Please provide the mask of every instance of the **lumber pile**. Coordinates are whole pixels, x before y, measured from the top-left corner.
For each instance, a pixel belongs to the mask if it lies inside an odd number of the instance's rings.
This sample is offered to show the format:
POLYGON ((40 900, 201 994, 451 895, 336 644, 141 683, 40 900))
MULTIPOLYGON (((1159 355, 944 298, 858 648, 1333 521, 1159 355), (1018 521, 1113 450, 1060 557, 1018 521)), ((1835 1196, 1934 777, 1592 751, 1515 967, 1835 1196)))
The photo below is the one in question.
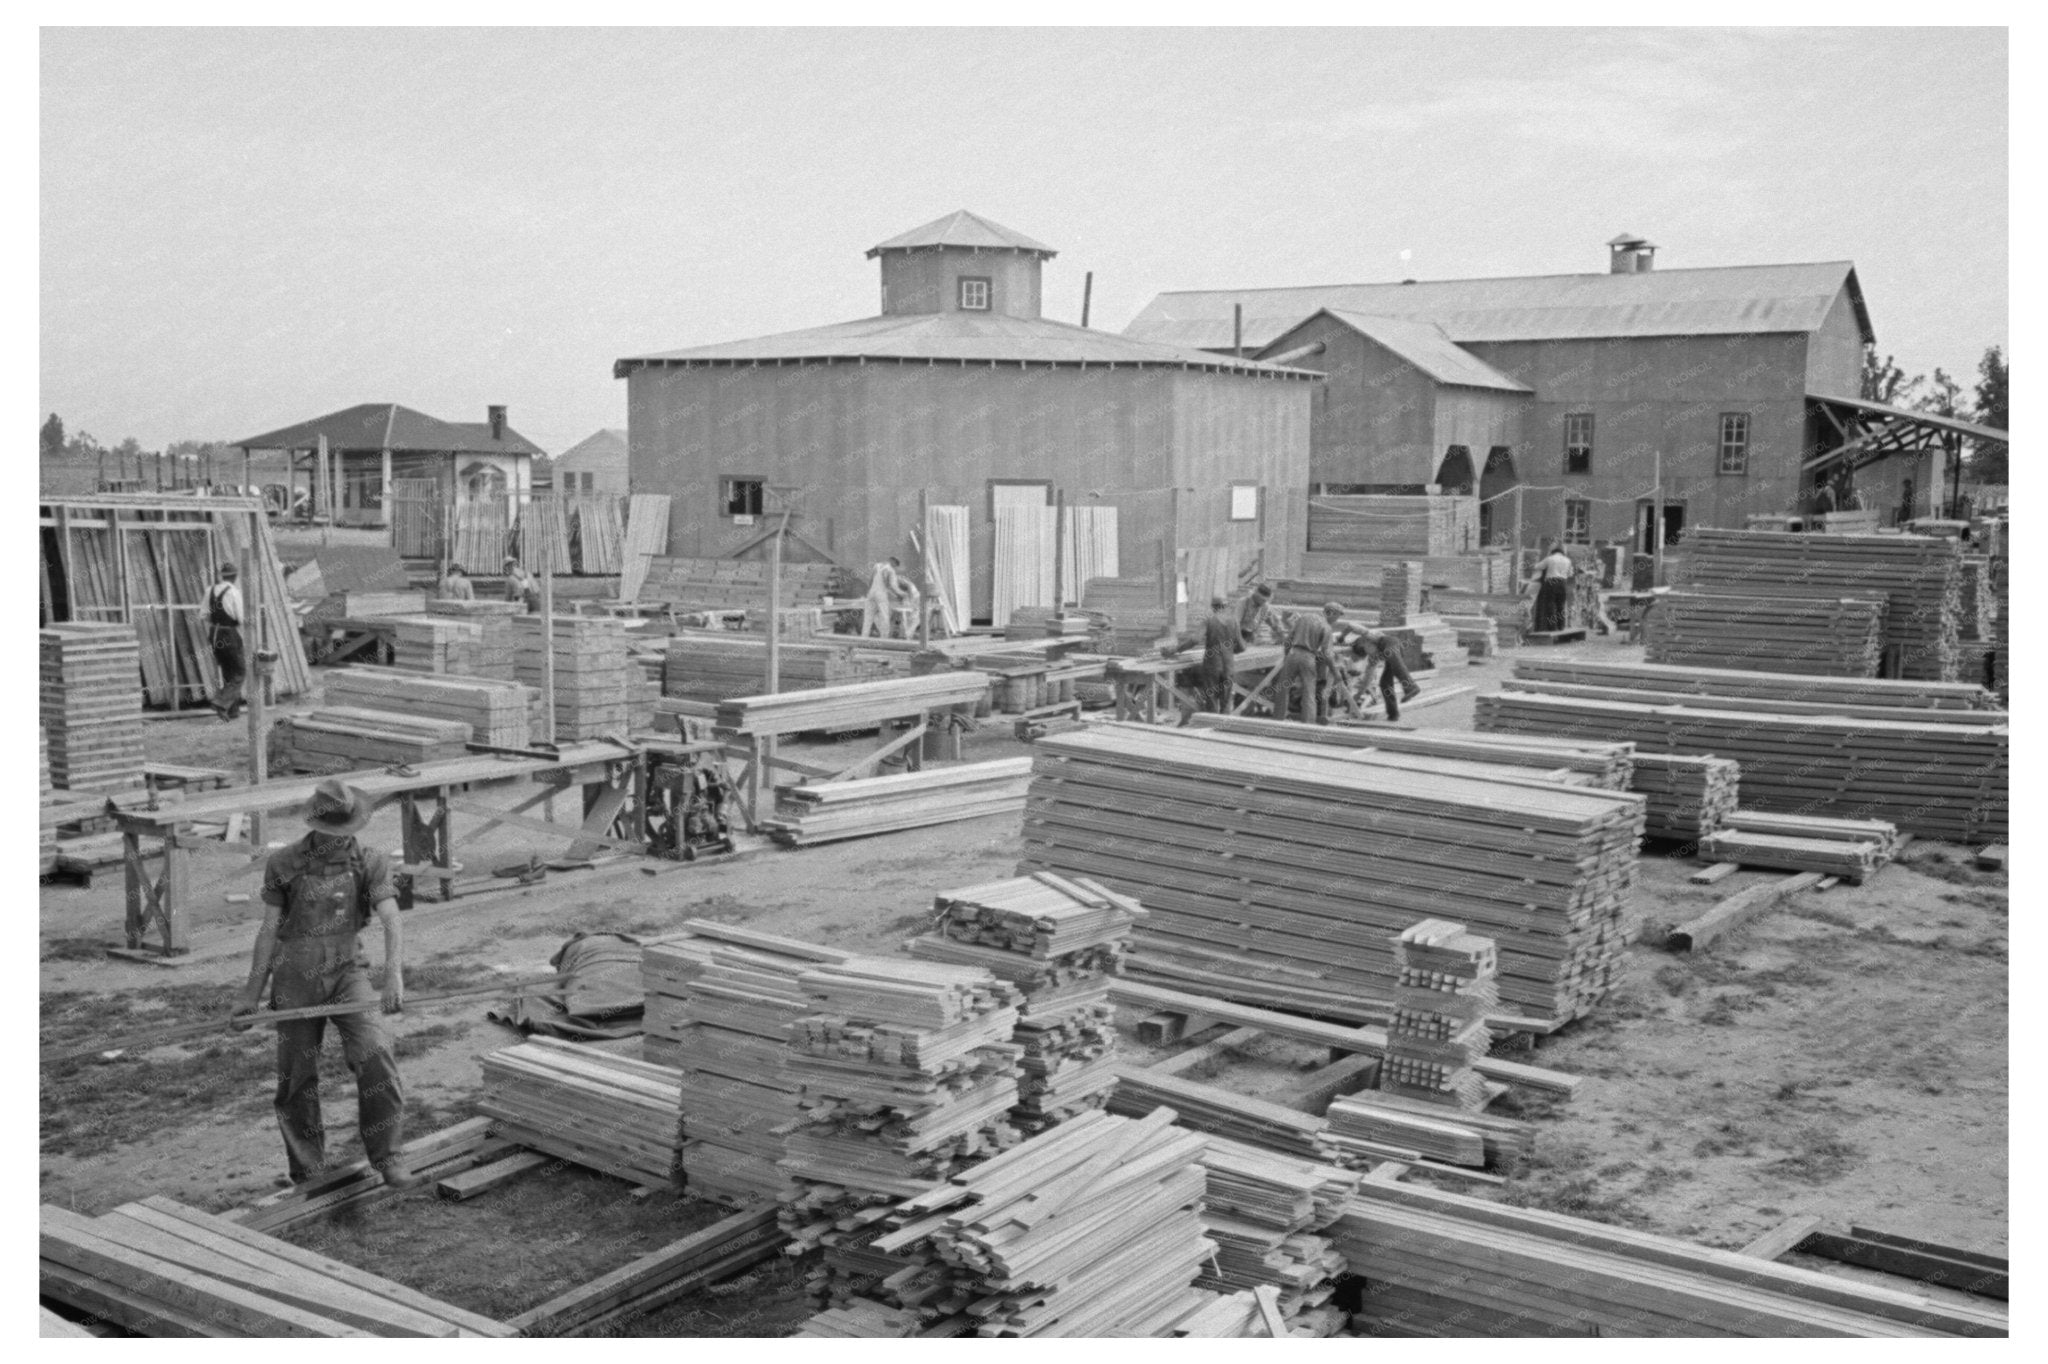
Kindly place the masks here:
MULTIPOLYGON (((47 728, 39 723, 38 739, 39 806, 46 807, 53 803, 53 785, 51 774, 47 728)), ((55 868, 57 854, 57 831, 54 823, 39 819, 39 875, 47 875, 55 868)))
POLYGON ((544 623, 538 616, 515 617, 514 677, 522 684, 540 689, 544 676, 544 656, 553 652, 554 721, 553 738, 558 743, 590 739, 625 731, 630 723, 630 684, 640 673, 628 660, 623 621, 612 617, 554 617, 551 638, 543 634, 544 623))
POLYGON ((1493 940, 1466 932, 1463 924, 1431 919, 1403 931, 1394 942, 1399 975, 1380 1079, 1381 1091, 1470 1112, 1486 1103, 1485 1082, 1473 1067, 1491 1048, 1485 1016, 1498 1008, 1498 954, 1493 940))
POLYGON ((1202 1223, 1218 1248, 1212 1268, 1195 1282, 1198 1287, 1226 1293, 1273 1287, 1289 1334, 1320 1338, 1336 1335, 1346 1323, 1344 1313, 1332 1303, 1336 1278, 1346 1272, 1346 1262, 1324 1231, 1341 1215, 1362 1178, 1358 1171, 1286 1157, 1222 1137, 1212 1137, 1199 1157, 1208 1175, 1202 1223))
POLYGON ((668 1067, 542 1036, 483 1057, 483 1093, 477 1111, 496 1120, 496 1132, 508 1140, 648 1187, 672 1187, 677 1176, 676 1118, 680 1105, 677 1071, 668 1067))
POLYGON ((525 749, 532 738, 531 722, 536 703, 532 689, 518 683, 447 675, 412 674, 396 669, 353 667, 326 672, 322 692, 329 706, 381 712, 399 712, 422 718, 458 721, 469 726, 473 743, 525 749))
POLYGON ((1964 641, 1987 641, 1993 637, 1995 617, 1995 596, 1992 583, 1992 560, 1984 555, 1968 555, 1961 560, 1961 570, 1958 620, 1959 638, 1964 641))
MULTIPOLYGON (((401 588, 382 590, 363 589, 332 591, 319 597, 305 617, 309 622, 337 618, 360 620, 399 615, 417 615, 430 609, 425 591, 401 588)), ((318 567, 317 560, 293 574, 290 582, 294 597, 304 600, 301 579, 307 577, 317 578, 317 573, 308 572, 318 567)), ((402 585, 405 579, 401 568, 397 580, 402 585)))
POLYGON ((1474 723, 1484 731, 1571 736, 1635 742, 1639 753, 1711 754, 1740 763, 1742 801, 1762 811, 1890 821, 1913 834, 1965 843, 2005 842, 2008 830, 2009 732, 2004 723, 1974 725, 1679 707, 1510 691, 1479 696, 1474 723))
POLYGON ((1032 768, 1028 758, 1006 758, 868 778, 776 787, 774 815, 763 824, 769 834, 784 846, 804 846, 1023 810, 1032 768))
MULTIPOLYGON (((277 1233, 342 1213, 353 1213, 398 1195, 367 1162, 358 1161, 331 1169, 309 1181, 265 1195, 226 1215, 251 1230, 277 1233)), ((396 1153, 404 1169, 423 1178, 436 1181, 475 1169, 513 1152, 510 1142, 492 1134, 493 1121, 479 1115, 405 1142, 396 1153)))
POLYGON ((47 1203, 40 1210, 39 1295, 141 1336, 222 1338, 335 1337, 443 1338, 512 1336, 513 1329, 371 1273, 161 1196, 151 1196, 91 1218, 47 1203))
POLYGON ((2008 1334, 2007 1313, 1989 1304, 1959 1304, 1725 1250, 1697 1246, 1658 1235, 1408 1184, 1366 1181, 1330 1233, 1338 1248, 1372 1286, 1354 1330, 1362 1334, 1415 1335, 1689 1337, 1944 1336, 1997 1337, 2008 1334))
POLYGON ((427 603, 426 610, 430 616, 453 618, 474 626, 475 635, 470 642, 465 668, 445 670, 508 681, 514 680, 515 655, 514 620, 525 613, 523 604, 506 601, 435 599, 427 603))
POLYGON ((1882 599, 1756 596, 1676 591, 1659 596, 1644 620, 1645 659, 1651 664, 1733 666, 1771 672, 1868 678, 1877 676, 1883 649, 1886 602, 1882 599))
POLYGON ((632 603, 639 601, 654 558, 667 545, 670 514, 670 497, 666 494, 635 493, 629 496, 625 532, 625 541, 621 554, 619 593, 621 602, 632 603))
POLYGON ((1646 837, 1694 841, 1717 830, 1738 805, 1740 765, 1729 759, 1700 755, 1637 753, 1634 757, 1629 789, 1647 796, 1646 837))
MULTIPOLYGON (((1516 660, 1514 677, 1518 683, 1605 688, 1652 693, 1660 704, 1677 704, 1680 696, 1747 701, 1810 708, 1802 713, 1862 714, 1873 709, 1954 712, 1997 710, 1995 699, 1979 684, 1914 680, 1857 679, 1716 668, 1528 657, 1516 660)), ((1982 723, 1977 717, 1962 716, 1959 723, 1982 723)))
POLYGON ((1325 1118, 1290 1107, 1219 1087, 1127 1063, 1118 1064, 1119 1081, 1108 1102, 1108 1112, 1140 1117, 1162 1107, 1172 1107, 1182 1127, 1319 1163, 1334 1163, 1341 1157, 1325 1118))
POLYGON ((507 1323, 525 1337, 590 1336, 613 1321, 649 1313, 778 1253, 782 1244, 771 1205, 739 1211, 511 1318, 507 1323))
POLYGON ((1190 717, 1189 728, 1258 737, 1286 743, 1313 744, 1360 752, 1430 757, 1537 771, 1580 774, 1590 779, 1582 784, 1615 791, 1631 789, 1634 753, 1632 744, 1440 730, 1357 729, 1338 726, 1312 726, 1260 718, 1199 713, 1190 717))
POLYGON ((1087 611, 1100 614, 1107 622, 1107 636, 1102 648, 1112 655, 1127 656, 1151 653, 1179 627, 1178 619, 1168 614, 1158 579, 1122 578, 1092 578, 1087 581, 1080 604, 1087 611))
MULTIPOLYGON (((765 613, 768 602, 769 562, 755 559, 692 558, 653 554, 636 600, 663 603, 678 609, 741 609, 765 613)), ((829 563, 783 563, 782 568, 782 606, 818 604, 831 592, 837 568, 829 563)))
POLYGON ((679 1121, 677 1142, 684 1185, 690 1195, 738 1205, 786 1196, 795 1186, 777 1164, 782 1154, 782 1128, 798 1117, 797 1084, 785 1071, 788 1029, 811 1009, 796 981, 815 964, 845 962, 851 953, 693 918, 678 936, 646 944, 641 961, 646 999, 642 1059, 679 1070, 679 1121))
POLYGON ((978 673, 968 671, 899 677, 768 695, 723 698, 719 703, 714 723, 718 729, 739 734, 787 734, 814 731, 840 732, 873 728, 886 719, 909 717, 952 706, 980 704, 987 696, 988 678, 978 673))
POLYGON ((1120 972, 1131 928, 1145 914, 1139 903, 1092 881, 1044 873, 945 892, 935 898, 936 931, 910 940, 908 954, 922 960, 982 968, 1021 990, 1020 1018, 1010 1040, 1021 1048, 1018 1103, 1010 1117, 1019 1130, 1034 1133, 1103 1103, 1117 1082, 1115 1009, 1108 996, 1109 980, 1120 972))
POLYGON ((1173 1111, 1162 1110, 1136 1121, 1089 1112, 910 1198, 861 1233, 846 1274, 824 1297, 825 1319, 805 1334, 947 1335, 984 1337, 1098 1337, 1108 1334, 1149 1335, 1181 1320, 1208 1301, 1190 1285, 1218 1247, 1205 1234, 1200 1212, 1207 1179, 1200 1158, 1206 1139, 1172 1125, 1173 1111))
POLYGON ((1813 871, 1861 885, 1882 863, 1879 845, 1875 842, 1789 836, 1726 828, 1700 839, 1700 855, 1709 861, 1734 863, 1742 866, 1798 872, 1813 871))
POLYGON ((144 761, 138 643, 136 629, 121 623, 63 622, 43 627, 39 633, 39 719, 47 744, 51 784, 58 789, 83 793, 111 792, 142 786, 144 761))
POLYGON ((587 494, 566 499, 573 558, 577 573, 593 575, 611 575, 621 573, 626 532, 619 499, 611 494, 587 494))
POLYGON ((1425 494, 1421 495, 1323 495, 1309 498, 1308 551, 1315 553, 1350 554, 1399 554, 1436 557, 1455 556, 1478 545, 1478 500, 1468 495, 1425 494))
POLYGON ((479 672, 475 657, 481 646, 481 627, 471 621, 443 615, 427 614, 388 617, 387 622, 392 630, 392 665, 402 670, 422 673, 471 675, 479 672))
MULTIPOLYGON (((676 635, 668 640, 662 674, 664 695, 711 700, 765 693, 767 639, 733 632, 676 635)), ((858 662, 852 649, 841 645, 785 642, 778 651, 779 691, 792 691, 853 683, 878 675, 883 666, 858 662)))
POLYGON ((1407 625, 1422 612, 1424 590, 1423 565, 1416 561, 1396 561, 1383 568, 1380 582, 1378 624, 1382 629, 1407 625))
POLYGON ((1724 816, 1720 826, 1731 831, 1874 845, 1879 865, 1891 861, 1900 850, 1901 836, 1897 825, 1883 820, 1862 820, 1736 809, 1724 816))
POLYGON ((1991 589, 1995 599, 1993 610, 1995 631, 1992 670, 2000 708, 2009 704, 2010 685, 2009 680, 2010 657, 2009 648, 2009 557, 2001 554, 1992 559, 1990 574, 1991 589))
POLYGON ((1643 798, 1629 793, 1434 774, 1304 752, 1275 753, 1189 734, 1107 725, 1038 740, 1020 871, 1047 870, 1089 876, 1142 901, 1149 915, 1136 929, 1130 969, 1212 995, 1366 1016, 1382 1013, 1399 976, 1389 936, 1427 917, 1454 917, 1494 936, 1500 944, 1502 1001, 1519 1014, 1563 1022, 1592 1007, 1609 989, 1635 924, 1624 911, 1643 820, 1643 798))
POLYGON ((417 767, 423 763, 465 756, 473 731, 468 723, 397 712, 332 707, 283 718, 277 723, 280 734, 277 750, 289 771, 301 774, 328 774, 403 764, 417 767))
POLYGON ((1709 592, 1773 598, 1863 598, 1882 592, 1886 602, 1885 644, 1897 650, 1899 677, 1947 682, 1955 680, 1961 588, 1961 554, 1957 541, 1935 536, 1887 534, 1811 534, 1703 528, 1692 532, 1684 561, 1674 576, 1674 586, 1709 592))
POLYGON ((1502 643, 1499 633, 1499 623, 1490 616, 1443 615, 1442 620, 1453 630, 1458 644, 1466 649, 1469 658, 1478 659, 1494 657, 1500 650, 1502 643))

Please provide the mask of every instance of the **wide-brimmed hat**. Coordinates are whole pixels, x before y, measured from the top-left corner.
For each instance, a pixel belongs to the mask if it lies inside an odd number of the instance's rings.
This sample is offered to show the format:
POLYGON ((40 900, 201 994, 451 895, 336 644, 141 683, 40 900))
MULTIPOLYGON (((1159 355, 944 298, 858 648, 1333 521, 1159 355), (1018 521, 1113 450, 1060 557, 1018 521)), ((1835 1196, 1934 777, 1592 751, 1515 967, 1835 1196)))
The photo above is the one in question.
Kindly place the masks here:
POLYGON ((372 804, 364 792, 334 777, 320 782, 310 799, 304 818, 305 825, 314 830, 335 835, 350 835, 359 831, 368 823, 372 813, 372 804))
POLYGON ((238 567, 232 562, 223 562, 218 569, 219 576, 227 578, 234 578, 238 576, 238 567))

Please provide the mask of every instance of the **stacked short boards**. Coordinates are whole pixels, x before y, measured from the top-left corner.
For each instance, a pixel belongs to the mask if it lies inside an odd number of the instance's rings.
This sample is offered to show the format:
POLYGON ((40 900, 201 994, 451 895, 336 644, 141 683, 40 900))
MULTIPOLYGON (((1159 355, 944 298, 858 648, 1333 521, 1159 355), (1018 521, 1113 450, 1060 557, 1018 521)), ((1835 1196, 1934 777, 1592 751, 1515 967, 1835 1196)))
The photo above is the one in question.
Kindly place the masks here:
POLYGON ((1021 870, 1090 876, 1142 901, 1149 916, 1136 930, 1131 969, 1207 993, 1361 1019, 1385 1014, 1398 976, 1391 936, 1426 917, 1454 918, 1498 941, 1502 1006, 1523 1017, 1561 1023, 1589 1009, 1611 988, 1623 949, 1637 926, 1624 912, 1645 815, 1641 795, 1410 771, 1345 757, 1271 751, 1136 726, 1108 725, 1038 741, 1021 870))
POLYGON ((83 793, 113 792, 143 785, 143 757, 140 666, 136 631, 127 624, 66 621, 40 630, 40 719, 48 741, 51 783, 58 789, 83 793))
POLYGON ((1886 605, 1882 596, 1832 598, 1758 597, 1706 592, 1672 592, 1658 598, 1644 621, 1645 658, 1652 664, 1735 666, 1771 672, 1875 678, 1882 659, 1886 605))

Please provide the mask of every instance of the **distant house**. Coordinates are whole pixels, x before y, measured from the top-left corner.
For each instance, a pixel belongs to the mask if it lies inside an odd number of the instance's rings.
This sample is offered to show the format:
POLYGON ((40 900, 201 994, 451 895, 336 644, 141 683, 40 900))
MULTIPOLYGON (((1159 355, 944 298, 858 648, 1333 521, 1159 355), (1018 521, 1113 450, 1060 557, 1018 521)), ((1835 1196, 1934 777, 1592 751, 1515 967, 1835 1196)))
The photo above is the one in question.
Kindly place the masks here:
POLYGON ((603 493, 623 496, 629 492, 627 431, 618 429, 601 429, 552 459, 554 486, 559 494, 603 493))
POLYGON ((293 495, 306 492, 311 514, 344 525, 390 527, 402 555, 438 557, 448 521, 443 511, 472 502, 492 502, 509 508, 531 495, 533 458, 545 453, 508 426, 505 406, 489 406, 484 423, 450 423, 394 403, 364 404, 234 442, 243 452, 280 451, 287 455, 293 495), (319 453, 323 440, 329 461, 323 472, 319 453))

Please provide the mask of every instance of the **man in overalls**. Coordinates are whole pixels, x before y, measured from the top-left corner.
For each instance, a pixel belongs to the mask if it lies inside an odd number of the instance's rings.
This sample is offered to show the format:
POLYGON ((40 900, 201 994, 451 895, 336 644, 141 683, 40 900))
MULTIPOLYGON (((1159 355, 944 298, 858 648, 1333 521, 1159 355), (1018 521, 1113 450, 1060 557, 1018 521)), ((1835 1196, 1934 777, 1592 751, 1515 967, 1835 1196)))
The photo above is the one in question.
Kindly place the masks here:
MULTIPOLYGON (((371 816, 371 803, 362 792, 330 778, 316 788, 304 820, 312 832, 270 856, 261 889, 265 910, 248 981, 233 1014, 256 1014, 267 982, 272 1007, 280 1010, 375 1001, 358 935, 374 914, 383 927, 385 971, 381 999, 384 1014, 397 1014, 403 1007, 401 925, 387 858, 355 838, 371 816)), ((357 1082, 360 1133, 368 1160, 394 1189, 409 1189, 422 1182, 397 1162, 405 1098, 388 1034, 374 1014, 366 1010, 331 1018, 342 1039, 344 1057, 357 1082)), ((279 1086, 274 1104, 286 1148, 290 1177, 296 1185, 318 1176, 325 1166, 324 1128, 318 1090, 318 1058, 327 1019, 319 1018, 277 1024, 279 1086)))
POLYGON ((222 687, 210 704, 223 721, 235 719, 245 706, 242 693, 246 670, 243 637, 243 600, 237 584, 238 570, 232 562, 219 565, 217 581, 208 591, 205 602, 209 646, 221 676, 222 687))

